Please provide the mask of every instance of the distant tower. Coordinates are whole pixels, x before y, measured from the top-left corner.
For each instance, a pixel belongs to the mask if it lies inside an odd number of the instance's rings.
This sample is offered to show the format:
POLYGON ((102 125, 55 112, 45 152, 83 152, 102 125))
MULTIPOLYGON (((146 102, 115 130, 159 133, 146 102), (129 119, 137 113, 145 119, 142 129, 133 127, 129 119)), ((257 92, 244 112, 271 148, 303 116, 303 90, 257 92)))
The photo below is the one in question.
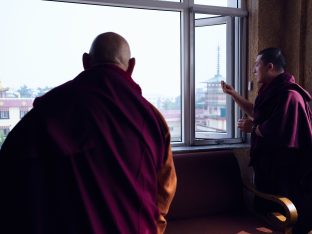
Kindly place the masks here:
POLYGON ((200 101, 204 103, 202 107, 203 111, 201 114, 201 117, 199 117, 198 122, 200 122, 201 128, 203 131, 212 132, 226 132, 226 96, 223 92, 221 85, 221 80, 226 80, 220 73, 220 47, 218 44, 217 49, 217 59, 216 74, 211 78, 201 83, 206 83, 206 90, 203 99, 200 101))
POLYGON ((218 83, 222 82, 220 81, 225 79, 220 73, 220 47, 218 44, 217 49, 217 59, 216 74, 211 78, 206 81, 205 81, 201 83, 206 83, 208 88, 208 84, 211 83, 220 84, 218 83))
POLYGON ((218 44, 217 49, 217 59, 216 74, 211 78, 206 81, 200 83, 206 83, 207 85, 207 92, 209 89, 209 87, 214 86, 219 86, 221 81, 225 79, 220 73, 220 47, 218 44), (210 84, 215 84, 213 85, 210 84))
POLYGON ((221 86, 221 81, 226 79, 220 74, 220 47, 218 44, 217 49, 217 59, 216 74, 211 78, 206 81, 205 81, 201 83, 206 83, 205 104, 205 109, 208 110, 209 116, 213 116, 217 118, 224 117, 225 114, 223 113, 225 109, 226 105, 226 96, 223 92, 221 86))
POLYGON ((220 76, 220 47, 218 44, 217 51, 217 76, 220 76))

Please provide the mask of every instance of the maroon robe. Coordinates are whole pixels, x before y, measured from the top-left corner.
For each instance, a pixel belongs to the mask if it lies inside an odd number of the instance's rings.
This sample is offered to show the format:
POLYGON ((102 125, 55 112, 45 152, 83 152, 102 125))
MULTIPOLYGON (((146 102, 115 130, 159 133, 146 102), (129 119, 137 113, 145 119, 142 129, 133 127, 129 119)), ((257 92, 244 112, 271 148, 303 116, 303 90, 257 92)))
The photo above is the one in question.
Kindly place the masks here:
MULTIPOLYGON (((83 72, 74 79, 54 89, 34 101, 34 107, 16 126, 9 134, 0 151, 0 233, 49 234, 111 234, 124 233, 147 234, 157 232, 157 222, 161 217, 160 212, 166 212, 158 208, 159 190, 162 190, 159 178, 167 160, 170 149, 170 139, 168 129, 160 115, 151 104, 142 97, 140 88, 127 73, 113 65, 101 65, 83 72)), ((166 176, 171 178, 171 185, 165 177, 161 180, 169 188, 173 183, 173 194, 175 189, 175 174, 173 163, 166 172, 166 176)), ((165 201, 170 203, 172 198, 166 193, 165 201)), ((167 209, 168 205, 162 205, 167 209)))
POLYGON ((263 136, 259 136, 254 133, 251 136, 251 164, 255 170, 255 183, 259 190, 288 197, 293 201, 299 210, 299 222, 305 223, 303 227, 311 224, 312 217, 312 150, 312 128, 311 124, 312 114, 308 102, 312 101, 310 94, 297 84, 295 82, 294 77, 286 73, 282 73, 266 86, 262 86, 255 101, 254 110, 254 123, 259 126, 259 130, 263 136), (310 221, 302 220, 304 212, 304 218, 311 219, 310 221), (306 207, 310 207, 309 210, 303 211, 306 207))
POLYGON ((263 144, 267 146, 287 148, 303 148, 310 147, 312 143, 311 111, 308 104, 311 100, 310 94, 297 84, 295 82, 294 77, 286 73, 283 73, 274 79, 269 85, 261 87, 259 94, 256 99, 254 109, 254 122, 258 125, 260 131, 264 137, 254 137, 253 147, 259 148, 263 144))

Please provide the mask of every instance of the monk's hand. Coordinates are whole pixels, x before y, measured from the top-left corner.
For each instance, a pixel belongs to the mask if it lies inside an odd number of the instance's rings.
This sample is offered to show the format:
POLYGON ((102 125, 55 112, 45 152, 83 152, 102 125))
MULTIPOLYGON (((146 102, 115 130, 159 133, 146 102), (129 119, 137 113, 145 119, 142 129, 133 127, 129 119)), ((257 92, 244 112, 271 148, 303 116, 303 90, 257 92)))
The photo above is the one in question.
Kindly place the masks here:
POLYGON ((241 131, 249 133, 252 131, 253 123, 253 122, 250 118, 246 117, 244 117, 238 120, 238 127, 241 131))
POLYGON ((223 81, 221 81, 221 86, 224 93, 228 94, 233 95, 233 94, 235 91, 235 89, 230 85, 223 81))
POLYGON ((127 73, 131 76, 133 72, 135 64, 135 58, 130 58, 128 66, 127 73))

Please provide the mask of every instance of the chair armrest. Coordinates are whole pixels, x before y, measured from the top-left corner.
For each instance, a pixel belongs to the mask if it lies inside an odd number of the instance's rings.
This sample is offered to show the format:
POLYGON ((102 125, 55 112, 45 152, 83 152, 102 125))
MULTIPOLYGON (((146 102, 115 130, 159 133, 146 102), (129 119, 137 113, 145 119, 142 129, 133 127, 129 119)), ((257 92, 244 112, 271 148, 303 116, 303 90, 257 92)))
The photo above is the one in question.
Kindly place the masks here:
POLYGON ((291 233, 290 232, 285 230, 287 230, 291 230, 295 223, 296 223, 298 216, 297 210, 295 206, 288 198, 270 194, 261 192, 256 189, 252 184, 248 183, 244 183, 244 187, 253 194, 253 195, 275 204, 282 208, 283 212, 282 214, 278 211, 269 212, 262 217, 267 221, 265 222, 267 222, 273 226, 283 230, 287 233, 291 233))

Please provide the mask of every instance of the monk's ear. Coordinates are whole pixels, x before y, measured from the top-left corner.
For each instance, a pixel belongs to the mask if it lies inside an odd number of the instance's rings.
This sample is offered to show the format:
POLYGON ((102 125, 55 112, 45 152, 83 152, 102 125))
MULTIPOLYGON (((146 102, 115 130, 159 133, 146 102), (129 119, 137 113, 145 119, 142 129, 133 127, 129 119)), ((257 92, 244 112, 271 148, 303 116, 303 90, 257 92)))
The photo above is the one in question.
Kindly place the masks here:
POLYGON ((268 62, 267 67, 269 71, 273 71, 275 68, 273 63, 269 63, 268 62))
POLYGON ((88 53, 84 53, 82 57, 82 59, 84 70, 86 70, 90 68, 91 68, 91 57, 88 53))
POLYGON ((128 63, 127 73, 131 76, 134 69, 135 63, 135 58, 130 58, 129 62, 128 63))

